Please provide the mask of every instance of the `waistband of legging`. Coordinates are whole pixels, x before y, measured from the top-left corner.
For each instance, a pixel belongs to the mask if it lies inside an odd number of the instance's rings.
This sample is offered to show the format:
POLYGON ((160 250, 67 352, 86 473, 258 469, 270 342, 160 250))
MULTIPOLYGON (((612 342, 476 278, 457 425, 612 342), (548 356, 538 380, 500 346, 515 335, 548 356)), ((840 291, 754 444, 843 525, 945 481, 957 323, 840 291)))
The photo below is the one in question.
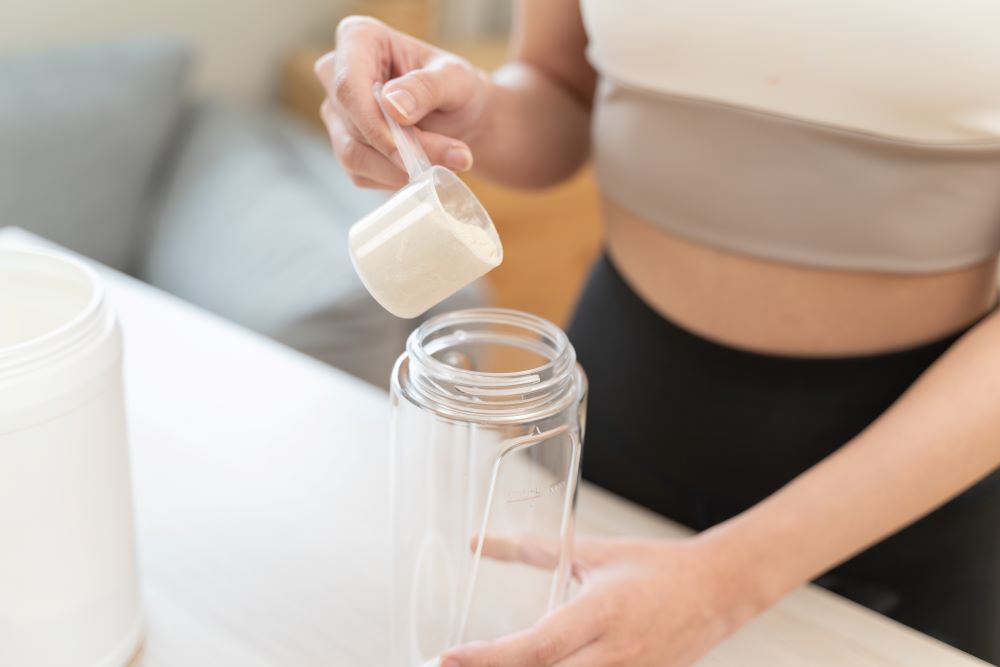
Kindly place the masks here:
POLYGON ((643 309, 645 319, 659 322, 660 333, 668 335, 674 345, 681 344, 689 348, 692 352, 710 355, 716 358, 726 358, 734 362, 745 362, 775 366, 805 366, 820 367, 828 365, 842 367, 846 364, 877 365, 899 363, 939 356, 964 335, 996 310, 997 304, 974 321, 947 335, 912 346, 880 352, 838 355, 796 355, 757 351, 729 345, 694 332, 653 308, 634 290, 617 267, 612 257, 605 251, 599 261, 605 264, 608 271, 634 301, 632 307, 643 309))

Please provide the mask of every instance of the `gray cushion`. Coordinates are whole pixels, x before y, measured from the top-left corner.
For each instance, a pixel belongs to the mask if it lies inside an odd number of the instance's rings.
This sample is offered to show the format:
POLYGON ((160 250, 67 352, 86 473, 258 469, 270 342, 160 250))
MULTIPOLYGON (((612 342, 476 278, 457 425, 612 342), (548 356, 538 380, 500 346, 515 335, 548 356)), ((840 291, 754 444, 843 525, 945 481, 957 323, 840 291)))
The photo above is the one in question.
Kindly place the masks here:
POLYGON ((128 269, 148 186, 181 110, 184 81, 189 62, 188 49, 176 41, 158 38, 124 40, 100 45, 73 47, 0 59, 0 225, 18 225, 117 268, 128 269))
MULTIPOLYGON (((357 189, 333 159, 326 138, 297 125, 281 115, 244 112, 228 108, 206 107, 195 112, 154 221, 141 276, 155 285, 379 385, 385 386, 391 368, 415 322, 394 318, 371 299, 354 272, 348 256, 347 232, 351 224, 384 201, 385 194, 357 189)), ((451 308, 479 304, 484 300, 477 286, 451 301, 451 308)))

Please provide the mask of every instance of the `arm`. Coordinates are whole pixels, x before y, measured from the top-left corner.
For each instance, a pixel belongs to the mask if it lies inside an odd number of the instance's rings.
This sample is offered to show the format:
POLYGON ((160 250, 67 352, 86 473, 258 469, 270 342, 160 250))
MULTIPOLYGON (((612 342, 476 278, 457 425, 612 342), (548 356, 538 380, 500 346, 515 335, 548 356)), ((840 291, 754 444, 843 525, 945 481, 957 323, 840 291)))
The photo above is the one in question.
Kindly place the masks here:
POLYGON ((443 664, 449 667, 608 667, 688 667, 728 635, 790 591, 939 506, 1000 465, 1000 314, 993 314, 967 334, 933 365, 890 409, 851 442, 750 510, 700 535, 673 542, 649 540, 583 541, 576 546, 574 567, 582 581, 580 596, 529 630, 494 642, 467 645, 446 653, 443 664))
POLYGON ((494 73, 490 90, 489 117, 485 130, 473 144, 478 169, 484 176, 511 186, 535 187, 553 184, 568 177, 585 162, 589 154, 589 129, 591 104, 596 84, 596 74, 585 59, 586 40, 578 0, 521 0, 517 7, 516 29, 512 43, 513 60, 494 73))
POLYGON ((755 507, 700 537, 714 546, 713 551, 733 557, 726 570, 751 573, 752 581, 739 577, 756 609, 766 607, 788 592, 938 507, 1000 466, 1000 315, 994 313, 957 342, 882 416, 848 444, 755 507))
POLYGON ((523 0, 519 2, 512 60, 490 78, 461 58, 395 30, 374 19, 353 16, 341 22, 337 31, 337 49, 318 60, 315 72, 329 93, 321 111, 329 131, 335 153, 359 186, 398 187, 406 182, 391 136, 371 93, 374 82, 386 82, 382 93, 390 111, 401 124, 418 126, 421 141, 432 162, 463 172, 475 165, 484 176, 509 185, 532 188, 551 184, 571 175, 587 159, 590 105, 597 77, 585 59, 586 40, 577 0, 523 0))

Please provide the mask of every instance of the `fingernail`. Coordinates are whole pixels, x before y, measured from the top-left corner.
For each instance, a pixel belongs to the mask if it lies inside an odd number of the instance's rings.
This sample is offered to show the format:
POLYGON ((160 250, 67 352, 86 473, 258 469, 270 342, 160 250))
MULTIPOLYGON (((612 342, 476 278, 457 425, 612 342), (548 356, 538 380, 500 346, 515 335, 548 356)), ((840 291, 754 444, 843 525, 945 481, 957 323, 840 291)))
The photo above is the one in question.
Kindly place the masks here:
POLYGON ((386 94, 386 100, 405 118, 409 118, 416 109, 416 100, 408 91, 400 89, 386 94))
POLYGON ((467 171, 472 167, 473 161, 473 157, 470 150, 463 146, 454 146, 446 151, 444 158, 445 165, 455 171, 467 171))
POLYGON ((460 663, 454 659, 449 659, 442 663, 441 662, 441 667, 460 667, 460 663))

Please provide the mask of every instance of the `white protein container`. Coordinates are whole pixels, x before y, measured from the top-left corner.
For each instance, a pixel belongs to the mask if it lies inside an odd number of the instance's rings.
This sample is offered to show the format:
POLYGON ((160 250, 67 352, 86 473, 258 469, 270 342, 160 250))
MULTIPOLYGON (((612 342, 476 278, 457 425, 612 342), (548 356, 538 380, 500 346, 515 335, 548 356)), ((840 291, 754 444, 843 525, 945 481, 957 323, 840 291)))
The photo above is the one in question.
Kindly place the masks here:
POLYGON ((136 651, 142 632, 122 378, 122 344, 120 330, 96 273, 78 261, 57 253, 0 248, 0 665, 15 667, 123 667, 136 651))

